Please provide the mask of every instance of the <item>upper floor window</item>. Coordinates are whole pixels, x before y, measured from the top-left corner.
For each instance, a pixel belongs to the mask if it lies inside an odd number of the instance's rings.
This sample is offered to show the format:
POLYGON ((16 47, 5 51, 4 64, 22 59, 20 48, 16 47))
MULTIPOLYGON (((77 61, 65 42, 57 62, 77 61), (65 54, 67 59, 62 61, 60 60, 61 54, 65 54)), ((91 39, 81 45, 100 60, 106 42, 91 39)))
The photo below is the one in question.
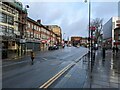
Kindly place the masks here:
POLYGON ((12 13, 12 9, 10 8, 8 8, 8 12, 12 13))
POLYGON ((3 33, 7 33, 7 26, 0 26, 0 29, 3 33))
POLYGON ((7 10, 7 6, 3 4, 2 3, 2 8, 3 10, 7 10))
POLYGON ((34 25, 34 29, 36 30, 36 25, 34 25))
POLYGON ((28 21, 28 28, 30 28, 30 23, 28 21))
POLYGON ((41 27, 40 26, 39 31, 41 31, 41 27))
POLYGON ((14 23, 14 17, 12 16, 8 16, 8 24, 9 24, 13 25, 14 23))
POLYGON ((7 23, 7 15, 3 13, 2 14, 1 20, 3 23, 7 23))
POLYGON ((14 32, 14 28, 10 27, 8 29, 9 34, 13 34, 14 32))

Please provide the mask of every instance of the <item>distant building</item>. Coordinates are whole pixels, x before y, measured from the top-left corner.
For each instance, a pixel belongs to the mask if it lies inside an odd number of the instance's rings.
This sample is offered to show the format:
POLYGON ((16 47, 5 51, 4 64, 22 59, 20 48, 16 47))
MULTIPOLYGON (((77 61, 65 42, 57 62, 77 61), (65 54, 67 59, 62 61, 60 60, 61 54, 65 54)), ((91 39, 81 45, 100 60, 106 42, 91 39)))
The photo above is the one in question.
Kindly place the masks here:
POLYGON ((80 45, 82 37, 77 36, 73 36, 72 38, 71 36, 71 43, 73 46, 80 45))
POLYGON ((57 25, 43 25, 54 32, 57 36, 57 40, 56 44, 59 45, 61 45, 62 41, 62 33, 61 28, 57 25))
POLYGON ((87 46, 88 42, 88 38, 83 38, 82 36, 80 44, 83 45, 87 46))
POLYGON ((26 43, 27 51, 31 51, 32 50, 36 51, 41 50, 47 50, 49 46, 53 46, 55 42, 56 44, 57 40, 57 35, 52 31, 43 25, 42 25, 40 20, 35 21, 32 19, 28 17, 27 20, 27 30, 25 31, 27 31, 26 35, 27 33, 26 43))
POLYGON ((104 24, 103 29, 103 41, 106 46, 106 47, 111 48, 115 45, 116 45, 120 48, 120 34, 119 30, 120 24, 119 17, 112 17, 109 21, 104 24), (117 32, 117 33, 116 34, 116 32, 117 32), (116 43, 117 43, 118 44, 116 44, 116 43))

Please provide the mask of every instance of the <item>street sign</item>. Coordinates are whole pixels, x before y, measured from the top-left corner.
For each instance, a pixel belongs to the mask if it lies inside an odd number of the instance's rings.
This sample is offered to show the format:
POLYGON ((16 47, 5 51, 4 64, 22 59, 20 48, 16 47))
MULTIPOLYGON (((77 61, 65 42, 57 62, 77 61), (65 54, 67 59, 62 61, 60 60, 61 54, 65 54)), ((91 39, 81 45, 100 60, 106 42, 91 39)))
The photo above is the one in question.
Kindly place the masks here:
POLYGON ((90 30, 95 31, 96 29, 96 27, 92 26, 91 25, 90 30))

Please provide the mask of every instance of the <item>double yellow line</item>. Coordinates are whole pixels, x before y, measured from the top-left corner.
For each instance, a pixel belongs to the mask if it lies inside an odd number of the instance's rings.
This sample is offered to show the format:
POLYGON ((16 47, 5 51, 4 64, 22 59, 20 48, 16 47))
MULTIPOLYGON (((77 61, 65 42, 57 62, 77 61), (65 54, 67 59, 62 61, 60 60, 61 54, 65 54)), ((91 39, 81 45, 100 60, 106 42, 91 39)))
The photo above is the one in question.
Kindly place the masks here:
POLYGON ((74 63, 72 63, 70 64, 64 68, 54 76, 41 86, 38 88, 47 88, 54 82, 62 75, 73 66, 76 64, 74 63))
MULTIPOLYGON (((75 59, 73 63, 71 63, 64 68, 54 76, 46 82, 41 86, 38 88, 42 88, 46 89, 47 88, 52 84, 61 76, 68 70, 78 62, 80 61, 82 57, 77 58, 76 61, 75 59)), ((84 56, 84 55, 83 54, 83 56, 84 56)))

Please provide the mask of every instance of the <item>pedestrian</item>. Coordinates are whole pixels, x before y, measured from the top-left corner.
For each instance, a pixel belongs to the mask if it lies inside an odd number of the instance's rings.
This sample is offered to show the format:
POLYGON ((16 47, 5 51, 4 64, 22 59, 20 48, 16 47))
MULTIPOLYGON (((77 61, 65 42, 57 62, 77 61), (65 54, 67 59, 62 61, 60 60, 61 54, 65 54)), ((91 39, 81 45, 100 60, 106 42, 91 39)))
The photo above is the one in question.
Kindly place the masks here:
POLYGON ((33 51, 31 51, 31 57, 32 63, 33 65, 33 61, 35 57, 35 56, 33 51))
POLYGON ((115 47, 113 45, 113 55, 115 52, 115 47))
POLYGON ((105 59, 105 46, 103 46, 103 51, 102 49, 103 54, 102 52, 103 56, 103 59, 105 59))
POLYGON ((117 46, 116 47, 116 53, 118 53, 118 49, 119 50, 117 46))

